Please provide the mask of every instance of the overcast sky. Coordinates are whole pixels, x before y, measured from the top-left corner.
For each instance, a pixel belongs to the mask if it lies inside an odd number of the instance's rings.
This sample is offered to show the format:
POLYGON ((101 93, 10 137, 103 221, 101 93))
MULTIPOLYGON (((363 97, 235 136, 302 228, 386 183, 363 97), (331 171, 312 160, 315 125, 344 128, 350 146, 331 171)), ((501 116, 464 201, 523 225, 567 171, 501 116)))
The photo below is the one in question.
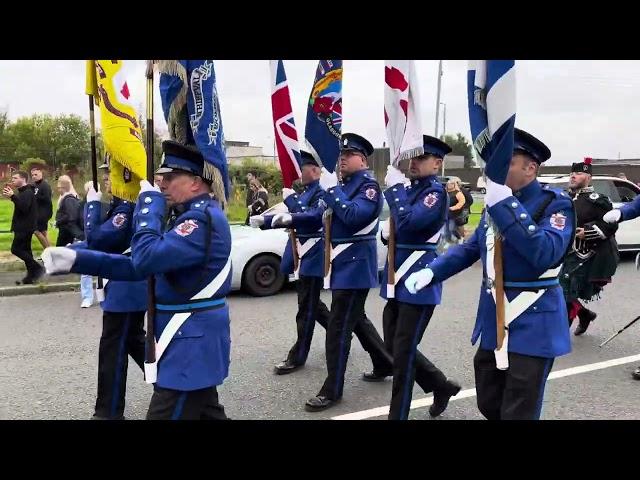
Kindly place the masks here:
MULTIPOLYGON (((517 126, 537 136, 549 146, 552 152, 552 163, 565 164, 589 156, 601 158, 640 158, 640 61, 539 61, 517 61, 517 126)), ((7 109, 12 120, 35 113, 74 113, 88 119, 87 99, 84 93, 84 61, 0 61, 0 109, 7 109)), ((226 140, 248 141, 252 144, 264 147, 265 155, 273 153, 273 129, 271 116, 269 62, 265 60, 220 60, 215 63, 226 140)), ((343 83, 343 131, 362 134, 378 148, 386 140, 383 116, 383 60, 345 60, 343 83)), ((446 133, 461 132, 470 138, 466 102, 466 60, 445 61, 441 99, 446 105, 446 133)), ((303 138, 306 106, 318 60, 284 60, 299 138, 303 138)), ((422 109, 422 122, 425 133, 434 134, 438 61, 417 61, 422 109)), ((132 60, 126 62, 130 89, 141 105, 145 98, 144 61, 132 60)), ((167 129, 156 93, 156 126, 162 130, 167 129)), ((444 124, 441 107, 440 134, 444 124)))

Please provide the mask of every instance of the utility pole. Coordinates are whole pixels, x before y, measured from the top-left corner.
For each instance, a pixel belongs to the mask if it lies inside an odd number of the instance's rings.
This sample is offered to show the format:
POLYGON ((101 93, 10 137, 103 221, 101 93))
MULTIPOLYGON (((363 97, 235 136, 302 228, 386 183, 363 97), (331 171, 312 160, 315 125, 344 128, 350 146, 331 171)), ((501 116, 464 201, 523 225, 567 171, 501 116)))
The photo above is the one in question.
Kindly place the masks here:
POLYGON ((434 136, 438 138, 439 115, 440 98, 441 92, 441 88, 442 66, 443 68, 442 60, 440 60, 439 65, 437 81, 437 96, 436 103, 435 126, 435 131, 434 136))

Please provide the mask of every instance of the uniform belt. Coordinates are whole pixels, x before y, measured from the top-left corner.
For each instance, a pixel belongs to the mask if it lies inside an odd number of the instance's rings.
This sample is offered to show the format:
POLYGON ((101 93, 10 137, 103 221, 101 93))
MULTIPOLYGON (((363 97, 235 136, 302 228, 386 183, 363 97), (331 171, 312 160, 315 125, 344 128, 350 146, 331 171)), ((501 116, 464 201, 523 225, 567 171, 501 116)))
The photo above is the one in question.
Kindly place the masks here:
MULTIPOLYGON (((504 288, 529 289, 533 288, 540 289, 544 289, 552 287, 559 285, 559 281, 558 277, 554 277, 550 278, 542 278, 537 280, 529 281, 504 281, 504 288)), ((483 280, 483 284, 485 288, 492 288, 489 279, 485 278, 483 280)))
POLYGON ((322 234, 323 233, 313 233, 305 234, 296 232, 296 235, 298 239, 318 238, 321 238, 322 234))
POLYGON ((332 243, 337 244, 353 243, 358 242, 365 241, 376 240, 376 235, 362 235, 358 236, 341 238, 331 238, 332 243))
POLYGON ((203 310, 209 310, 223 307, 226 303, 226 297, 215 299, 191 300, 186 303, 180 304, 156 304, 156 309, 160 311, 185 312, 203 310))
POLYGON ((396 248, 398 249, 402 249, 418 251, 433 251, 437 250, 437 245, 435 244, 396 244, 396 248))

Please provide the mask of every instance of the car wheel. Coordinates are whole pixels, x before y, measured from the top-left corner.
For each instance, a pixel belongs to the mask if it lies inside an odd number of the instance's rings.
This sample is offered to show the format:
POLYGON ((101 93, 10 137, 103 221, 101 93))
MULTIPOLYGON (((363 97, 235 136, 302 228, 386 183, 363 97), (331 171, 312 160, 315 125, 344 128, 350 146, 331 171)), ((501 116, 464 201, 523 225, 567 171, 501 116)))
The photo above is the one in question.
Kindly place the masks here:
POLYGON ((243 289, 252 296, 266 296, 273 295, 281 290, 285 282, 285 277, 280 270, 280 261, 276 256, 268 255, 260 255, 249 262, 243 273, 243 289))
POLYGON ((486 194, 486 188, 481 188, 480 191, 481 194, 486 194))

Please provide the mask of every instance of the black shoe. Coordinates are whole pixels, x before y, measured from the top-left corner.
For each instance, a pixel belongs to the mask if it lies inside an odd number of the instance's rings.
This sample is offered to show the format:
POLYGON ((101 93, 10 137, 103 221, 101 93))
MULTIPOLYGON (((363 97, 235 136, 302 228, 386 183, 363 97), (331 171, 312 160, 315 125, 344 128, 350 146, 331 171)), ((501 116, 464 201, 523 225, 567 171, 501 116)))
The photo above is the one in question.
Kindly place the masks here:
POLYGON ((300 368, 304 365, 296 365, 292 363, 288 358, 282 362, 276 365, 274 369, 276 375, 282 375, 291 373, 300 368))
POLYGON ((19 284, 26 285, 32 284, 34 283, 32 277, 31 277, 28 275, 27 275, 19 282, 16 281, 16 284, 21 285, 19 284))
POLYGON ((451 398, 459 393, 461 386, 456 382, 448 380, 445 388, 439 391, 434 391, 433 402, 429 409, 429 413, 431 417, 436 417, 442 414, 446 409, 451 398))
POLYGON ((597 315, 596 313, 585 308, 582 308, 578 314, 579 324, 574 331, 574 335, 578 336, 584 334, 587 330, 590 323, 596 319, 597 315))
POLYGON ((636 380, 640 380, 640 367, 639 365, 632 373, 632 378, 634 378, 636 380))
POLYGON ((123 421, 121 420, 126 420, 126 417, 123 415, 118 416, 112 418, 99 416, 95 414, 91 417, 91 420, 118 420, 123 421))
POLYGON ((385 381, 386 377, 391 376, 391 374, 379 373, 374 370, 372 371, 363 373, 362 378, 363 381, 372 382, 380 382, 385 381))
POLYGON ((309 412, 315 412, 319 411, 324 410, 331 407, 339 402, 339 400, 333 400, 326 397, 318 395, 318 396, 313 397, 306 402, 305 406, 305 410, 309 412))
POLYGON ((33 276, 32 279, 32 283, 36 283, 43 277, 45 273, 45 269, 41 267, 40 267, 33 276))

